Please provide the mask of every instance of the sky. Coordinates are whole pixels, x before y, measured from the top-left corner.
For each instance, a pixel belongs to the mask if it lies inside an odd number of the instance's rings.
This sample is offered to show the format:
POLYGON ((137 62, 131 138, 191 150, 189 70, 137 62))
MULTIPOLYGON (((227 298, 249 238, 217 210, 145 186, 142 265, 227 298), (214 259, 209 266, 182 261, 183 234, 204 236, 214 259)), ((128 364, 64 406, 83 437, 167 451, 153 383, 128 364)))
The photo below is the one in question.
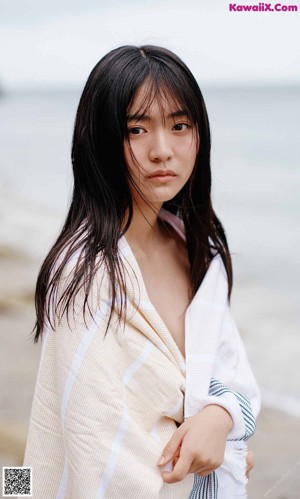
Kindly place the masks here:
MULTIPOLYGON (((0 0, 0 86, 7 88, 19 88, 43 86, 78 86, 85 81, 92 68, 104 54, 113 48, 125 44, 154 44, 167 47, 183 58, 199 81, 216 85, 229 84, 251 85, 256 84, 274 85, 287 84, 300 84, 300 1, 298 12, 229 12, 229 0, 142 0, 87 0, 0 0)), ((236 4, 253 5, 260 3, 255 0, 238 0, 236 4)), ((282 5, 298 4, 294 1, 282 0, 282 5)))

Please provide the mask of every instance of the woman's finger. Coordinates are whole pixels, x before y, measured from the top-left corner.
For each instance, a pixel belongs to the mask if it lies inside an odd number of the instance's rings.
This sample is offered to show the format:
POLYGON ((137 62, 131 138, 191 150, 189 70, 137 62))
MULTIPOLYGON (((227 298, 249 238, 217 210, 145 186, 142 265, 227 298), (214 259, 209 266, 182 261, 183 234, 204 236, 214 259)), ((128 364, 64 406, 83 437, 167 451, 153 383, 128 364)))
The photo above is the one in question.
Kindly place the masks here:
POLYGON ((169 472, 162 472, 162 474, 163 480, 167 483, 174 483, 182 480, 190 471, 192 460, 190 454, 182 453, 182 451, 173 469, 173 471, 169 472))
POLYGON ((162 455, 158 461, 157 465, 162 466, 166 464, 172 459, 174 458, 180 449, 181 443, 186 431, 186 430, 182 428, 182 426, 181 425, 174 433, 169 441, 164 448, 162 452, 162 455))

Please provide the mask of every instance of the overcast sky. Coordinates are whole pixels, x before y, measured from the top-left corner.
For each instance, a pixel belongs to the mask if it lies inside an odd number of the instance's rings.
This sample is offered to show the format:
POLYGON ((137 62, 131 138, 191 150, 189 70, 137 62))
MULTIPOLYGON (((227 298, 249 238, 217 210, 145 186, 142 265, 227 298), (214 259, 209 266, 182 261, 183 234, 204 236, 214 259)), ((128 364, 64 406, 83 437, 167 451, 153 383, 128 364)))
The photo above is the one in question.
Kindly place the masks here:
MULTIPOLYGON (((267 84, 300 83, 300 12, 229 12, 229 2, 224 0, 139 0, 39 0, 0 0, 0 81, 5 88, 44 85, 73 85, 82 84, 97 61, 110 49, 123 44, 141 44, 150 43, 165 46, 173 50, 184 59, 200 82, 249 84, 258 83, 267 84)), ((241 4, 259 4, 254 0, 236 0, 241 4)), ((285 0, 285 4, 298 2, 285 0)))

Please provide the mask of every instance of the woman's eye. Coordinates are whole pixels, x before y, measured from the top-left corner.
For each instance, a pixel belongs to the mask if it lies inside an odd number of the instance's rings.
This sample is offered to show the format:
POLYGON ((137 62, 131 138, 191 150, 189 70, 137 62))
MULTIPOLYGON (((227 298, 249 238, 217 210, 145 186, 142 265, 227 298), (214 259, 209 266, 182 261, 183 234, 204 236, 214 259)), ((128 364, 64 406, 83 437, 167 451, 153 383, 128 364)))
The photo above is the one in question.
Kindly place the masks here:
POLYGON ((138 135, 143 133, 145 131, 142 128, 138 127, 132 127, 134 128, 129 128, 129 134, 138 135))
POLYGON ((176 131, 183 131, 188 129, 189 127, 190 129, 190 125, 189 125, 185 123, 178 123, 174 125, 173 129, 176 131))

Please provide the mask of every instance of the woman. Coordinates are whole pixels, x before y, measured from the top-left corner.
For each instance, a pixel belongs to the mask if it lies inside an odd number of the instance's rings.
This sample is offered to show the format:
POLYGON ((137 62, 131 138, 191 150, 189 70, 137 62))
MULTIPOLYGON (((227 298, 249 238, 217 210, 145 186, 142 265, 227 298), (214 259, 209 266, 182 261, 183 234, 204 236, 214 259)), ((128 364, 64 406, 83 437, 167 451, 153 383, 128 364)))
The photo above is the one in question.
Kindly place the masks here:
POLYGON ((41 268, 36 291, 37 319, 35 341, 42 336, 43 346, 24 464, 33 467, 34 498, 126 498, 245 497, 246 440, 253 433, 259 406, 259 393, 238 333, 230 316, 228 305, 232 284, 231 260, 224 231, 211 205, 210 139, 209 122, 200 89, 190 71, 178 57, 166 49, 152 46, 124 46, 109 52, 94 68, 83 91, 76 117, 72 153, 74 188, 72 203, 63 229, 41 268))

